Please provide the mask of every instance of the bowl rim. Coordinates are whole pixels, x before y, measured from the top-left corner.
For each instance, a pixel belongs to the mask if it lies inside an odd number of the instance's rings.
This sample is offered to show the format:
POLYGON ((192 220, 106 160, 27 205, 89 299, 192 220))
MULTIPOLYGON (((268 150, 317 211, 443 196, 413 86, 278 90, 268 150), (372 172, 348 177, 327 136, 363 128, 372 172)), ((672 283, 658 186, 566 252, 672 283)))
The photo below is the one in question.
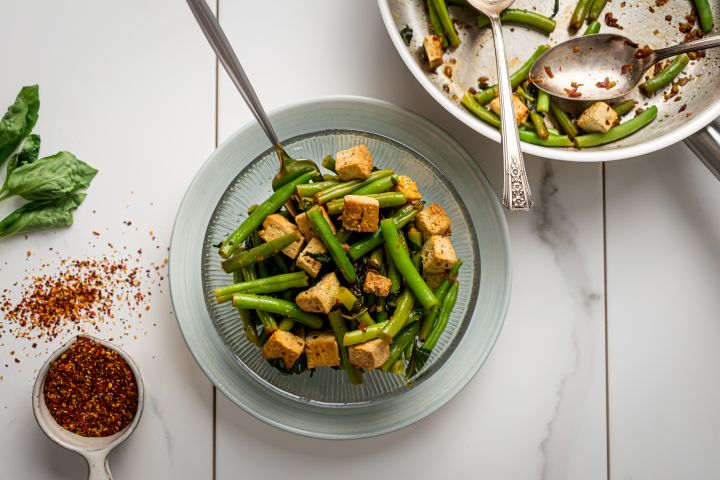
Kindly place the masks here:
MULTIPOLYGON (((711 106, 696 114, 678 128, 665 133, 658 138, 645 140, 635 145, 598 151, 570 150, 540 146, 521 141, 521 148, 523 152, 545 158, 576 162, 598 162, 620 160, 648 154, 662 149, 681 141, 702 129, 720 115, 720 102, 715 102, 711 106)), ((385 28, 396 50, 406 66, 415 78, 437 103, 463 123, 474 130, 497 143, 501 140, 500 132, 477 118, 453 102, 438 89, 427 77, 424 70, 418 66, 409 50, 402 41, 399 35, 392 35, 396 26, 394 22, 389 0, 377 0, 378 5, 385 28)))
MULTIPOLYGON (((469 383, 485 362, 496 342, 507 315, 511 290, 512 275, 509 233, 504 213, 485 174, 469 153, 449 134, 425 118, 409 110, 385 101, 366 97, 350 95, 334 95, 304 100, 285 105, 270 112, 271 117, 297 112, 307 108, 341 104, 345 107, 361 106, 377 109, 393 111, 423 125, 443 133, 446 137, 449 144, 475 166, 477 177, 486 191, 492 194, 490 205, 492 215, 498 219, 497 226, 499 239, 504 249, 504 255, 498 261, 504 272, 504 281, 496 286, 503 293, 498 298, 499 305, 497 322, 487 345, 487 355, 478 362, 464 371, 462 379, 448 389, 441 403, 433 405, 421 413, 407 420, 373 430, 351 433, 340 433, 321 431, 309 428, 302 428, 276 420, 272 415, 265 415, 242 402, 219 378, 221 368, 204 357, 199 346, 195 343, 194 332, 184 327, 180 315, 179 300, 174 292, 181 287, 173 285, 181 281, 174 275, 176 258, 174 246, 178 243, 178 225, 187 207, 188 199, 195 185, 216 160, 217 156, 240 136, 247 135, 250 130, 259 128, 255 121, 251 120, 233 133, 214 150, 195 175, 183 197, 173 226, 169 259, 169 279, 173 308, 183 339, 198 365, 212 383, 232 402, 257 419, 271 426, 293 433, 309 437, 325 439, 354 439, 371 437, 388 433, 403 428, 420 420, 447 403, 469 383)), ((361 404, 355 410, 360 411, 369 407, 361 404)), ((218 341, 224 343, 217 332, 213 327, 214 335, 218 336, 218 341)), ((302 407, 308 405, 294 403, 302 407)), ((333 409, 324 409, 329 412, 333 409)))

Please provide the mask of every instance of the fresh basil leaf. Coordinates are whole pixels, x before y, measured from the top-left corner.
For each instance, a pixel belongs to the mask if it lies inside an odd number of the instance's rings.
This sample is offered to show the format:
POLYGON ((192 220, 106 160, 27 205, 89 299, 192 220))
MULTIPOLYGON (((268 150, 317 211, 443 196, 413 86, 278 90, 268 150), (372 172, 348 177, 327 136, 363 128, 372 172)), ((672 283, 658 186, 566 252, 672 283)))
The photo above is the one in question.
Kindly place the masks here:
POLYGON ((35 134, 31 134, 24 141, 21 151, 11 156, 6 169, 6 177, 3 184, 0 188, 0 193, 5 192, 8 188, 8 184, 9 178, 12 173, 17 167, 34 162, 38 158, 41 140, 39 135, 35 134))
POLYGON ((9 195, 17 195, 29 200, 50 200, 63 197, 72 192, 88 187, 98 171, 68 152, 60 152, 55 155, 39 159, 31 163, 20 166, 13 171, 8 180, 8 187, 9 195))
POLYGON ((416 343, 413 347, 411 355, 407 365, 405 377, 405 383, 409 382, 416 374, 422 370, 429 358, 431 352, 422 347, 418 347, 416 343))
POLYGON ((84 200, 85 194, 71 194, 63 198, 50 201, 34 201, 24 205, 0 221, 0 239, 18 234, 69 226, 73 223, 72 211, 76 209, 84 200))
POLYGON ((38 85, 24 86, 17 96, 14 103, 10 106, 0 122, 0 165, 15 151, 25 137, 30 134, 37 121, 38 117, 40 102, 39 97, 39 89, 38 85))

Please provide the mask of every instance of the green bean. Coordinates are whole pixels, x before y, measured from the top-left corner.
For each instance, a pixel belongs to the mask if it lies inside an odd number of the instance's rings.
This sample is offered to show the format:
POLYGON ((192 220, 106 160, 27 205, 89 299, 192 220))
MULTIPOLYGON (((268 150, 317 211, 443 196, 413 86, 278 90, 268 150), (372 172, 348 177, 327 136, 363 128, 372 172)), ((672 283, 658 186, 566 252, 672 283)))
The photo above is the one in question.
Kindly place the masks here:
MULTIPOLYGON (((236 308, 243 324, 243 330, 248 341, 253 344, 257 345, 258 339, 257 331, 255 327, 252 311, 246 309, 236 308)), ((238 282, 242 281, 242 271, 237 271, 233 273, 233 281, 238 282)))
POLYGON ((328 155, 323 158, 322 162, 322 166, 327 169, 332 171, 335 172, 335 168, 336 162, 335 158, 331 155, 328 155))
POLYGON ((538 92, 536 109, 538 112, 545 113, 549 111, 549 103, 550 97, 548 93, 542 90, 538 89, 538 92))
POLYGON ((570 26, 574 29, 580 29, 587 16, 589 10, 594 0, 579 0, 570 20, 570 26))
POLYGON ((289 331, 293 328, 295 324, 294 320, 288 317, 282 319, 278 325, 278 329, 284 331, 289 331))
POLYGON ((432 0, 426 0, 430 22, 433 30, 434 34, 441 38, 442 42, 442 47, 445 48, 448 46, 448 41, 441 23, 436 10, 433 4, 432 0))
POLYGON ((275 270, 276 271, 282 274, 288 273, 289 271, 288 267, 284 260, 285 256, 279 255, 274 255, 270 257, 270 261, 271 261, 275 270))
POLYGON ((423 344, 423 348, 428 351, 430 351, 434 348, 445 329, 449 320, 452 311, 455 305, 457 299, 459 288, 459 284, 456 280, 452 284, 444 300, 435 324, 427 338, 423 344))
POLYGON ((412 354, 413 347, 415 347, 414 342, 409 342, 404 350, 403 355, 406 360, 409 360, 412 354))
POLYGON ((629 113, 634 109, 637 102, 634 100, 627 100, 612 106, 613 110, 617 113, 619 117, 621 117, 629 113))
MULTIPOLYGON (((552 33, 556 26, 556 22, 550 18, 532 11, 507 8, 500 16, 502 23, 514 23, 532 27, 547 33, 552 33)), ((482 14, 477 17, 477 26, 482 29, 490 24, 489 18, 482 14)))
POLYGON ((428 309, 438 302, 432 291, 427 285, 417 270, 413 265, 408 253, 402 247, 399 240, 399 234, 396 226, 392 219, 385 219, 381 221, 382 235, 388 245, 388 250, 397 268, 400 272, 405 280, 407 285, 413 292, 424 308, 428 309))
MULTIPOLYGON (((524 81, 528 78, 532 66, 541 55, 550 48, 548 45, 539 45, 533 54, 521 67, 510 76, 511 85, 513 90, 524 81)), ((481 105, 485 105, 494 99, 498 94, 498 88, 496 84, 483 90, 475 94, 475 101, 481 105)))
POLYGON ((309 183, 297 185, 296 190, 298 197, 313 197, 317 193, 321 191, 336 185, 340 184, 341 182, 337 180, 332 180, 328 181, 309 183))
MULTIPOLYGON (((406 199, 404 194, 400 192, 384 192, 386 193, 362 194, 365 196, 378 200, 380 208, 384 208, 400 206, 406 204, 406 199)), ((344 198, 339 198, 326 203, 328 215, 337 215, 343 212, 345 203, 344 198)), ((361 195, 354 192, 353 195, 361 195)))
POLYGON ((613 142, 626 137, 641 129, 654 120, 657 115, 657 107, 654 105, 632 119, 615 127, 604 133, 593 133, 579 136, 575 138, 576 145, 580 148, 585 148, 597 146, 613 142))
POLYGON ((351 283, 355 283, 356 279, 356 272, 343 247, 337 239, 319 206, 314 206, 306 212, 307 216, 318 235, 327 248, 332 258, 345 280, 351 283))
POLYGON ((567 114, 557 106, 557 104, 551 100, 549 106, 551 115, 552 114, 561 130, 571 139, 577 136, 579 133, 578 129, 567 114))
MULTIPOLYGON (((257 311, 256 313, 264 328, 263 331, 274 331, 277 327, 275 319, 269 312, 261 311, 257 311)), ((255 267, 263 266, 265 262, 260 262, 240 269, 245 282, 257 281, 258 277, 255 267)), ((258 339, 258 343, 261 342, 262 336, 258 339)), ((233 272, 233 277, 236 278, 235 272, 233 272)), ((257 231, 252 235, 257 236, 257 231)))
POLYGON ((461 44, 458 36, 444 0, 431 0, 439 19, 449 43, 450 47, 454 48, 461 44))
POLYGON ((235 307, 258 310, 281 315, 291 318, 311 328, 316 329, 322 328, 323 320, 320 316, 302 311, 295 303, 288 301, 268 296, 241 293, 233 294, 232 302, 235 307))
POLYGON ((357 385, 362 383, 362 370, 356 367, 350 363, 347 347, 343 341, 347 330, 342 317, 338 311, 332 311, 328 316, 329 322, 335 335, 343 368, 345 370, 351 384, 357 385))
MULTIPOLYGON (((382 227, 379 227, 378 231, 367 235, 349 247, 348 254, 354 261, 362 257, 384 242, 382 234, 382 227)), ((400 229, 406 225, 416 216, 419 211, 416 205, 411 204, 401 208, 394 213, 391 218, 394 222, 396 227, 400 229)))
POLYGON ((408 230, 408 234, 407 236, 409 243, 413 245, 413 250, 418 251, 422 248, 423 242, 422 237, 422 233, 418 229, 414 227, 410 227, 408 230))
POLYGON ((398 300, 397 306, 391 317, 386 323, 384 328, 379 332, 378 337, 389 343, 405 325, 413 308, 415 300, 415 296, 410 288, 406 288, 401 294, 398 300))
POLYGON ((308 284, 308 278, 304 271, 296 272, 264 278, 248 282, 237 282, 231 285, 215 289, 215 293, 218 303, 222 303, 220 298, 225 298, 225 301, 230 301, 233 293, 253 293, 257 294, 264 293, 273 293, 294 288, 306 287, 308 284))
POLYGON ((590 23, 583 34, 585 36, 589 35, 593 35, 599 33, 601 26, 600 22, 596 21, 592 21, 594 22, 590 23))
POLYGON ((352 193, 355 195, 361 195, 378 194, 389 191, 398 181, 398 175, 392 175, 383 177, 367 185, 357 189, 352 193))
POLYGON ((426 314, 423 321, 419 334, 420 341, 425 341, 432 329, 446 295, 450 288, 451 280, 454 280, 463 262, 459 259, 457 262, 449 272, 446 278, 439 284, 434 293, 438 299, 439 303, 431 308, 426 314))
POLYGON ((542 139, 536 132, 528 131, 519 131, 519 136, 522 141, 533 144, 549 147, 571 147, 573 144, 572 140, 566 135, 556 135, 550 132, 548 128, 549 134, 548 139, 542 139))
POLYGON ((261 225, 265 218, 279 209, 285 204, 296 191, 296 186, 300 184, 306 183, 311 179, 315 177, 315 172, 306 172, 278 189, 264 202, 255 209, 227 239, 222 242, 218 252, 222 258, 229 258, 248 236, 261 225))
POLYGON ((369 267, 379 271, 383 268, 384 262, 384 251, 383 247, 378 247, 373 250, 368 258, 367 263, 369 267))
POLYGON ((285 248, 296 241, 300 238, 299 232, 294 231, 248 250, 242 251, 231 257, 225 260, 220 264, 226 273, 230 273, 237 269, 251 265, 264 259, 280 252, 285 248))
POLYGON ((686 54, 680 54, 668 65, 661 72, 640 85, 639 87, 642 93, 646 96, 651 96, 659 90, 672 82, 674 78, 682 72, 689 62, 689 56, 686 54))
POLYGON ((389 374, 390 373, 401 376, 405 374, 405 363, 401 360, 399 359, 395 361, 395 362, 389 370, 389 374))
POLYGON ((344 333, 343 345, 349 346, 367 342, 368 341, 378 338, 381 331, 385 328, 387 321, 376 323, 367 327, 363 330, 355 330, 344 333))
POLYGON ((693 0, 699 17, 701 27, 704 33, 709 33, 713 29, 714 23, 713 14, 708 0, 693 0))
POLYGON ((397 292, 400 288, 402 284, 402 278, 388 250, 388 246, 386 243, 383 245, 385 256, 385 263, 387 272, 387 276, 391 281, 391 286, 389 292, 393 293, 397 292))
MULTIPOLYGON (((338 291, 337 297, 340 302, 348 311, 352 312, 357 310, 357 308, 362 308, 362 305, 358 301, 357 297, 348 289, 345 287, 340 287, 338 291)), ((368 312, 366 308, 356 319, 365 326, 376 324, 368 312)))
POLYGON ((347 243, 352 235, 354 233, 351 231, 341 227, 337 231, 336 235, 336 239, 342 244, 347 243))
POLYGON ((372 183, 377 180, 384 177, 390 176, 395 173, 391 170, 387 169, 385 170, 378 170, 371 173, 367 179, 363 180, 361 179, 344 182, 317 193, 314 195, 313 199, 315 203, 321 205, 326 203, 333 199, 340 198, 352 193, 361 188, 372 183))
POLYGON ((595 22, 600 16, 608 1, 609 0, 593 0, 592 5, 588 11, 586 19, 590 23, 595 22))
POLYGON ((388 360, 385 362, 381 368, 383 372, 388 372, 394 363, 398 360, 405 350, 408 345, 413 343, 416 337, 419 326, 417 322, 409 325, 400 332, 395 340, 390 347, 390 352, 388 360))
POLYGON ((530 117, 537 134, 541 139, 545 140, 549 137, 549 133, 546 126, 544 121, 544 117, 539 113, 532 111, 530 113, 530 117))
POLYGON ((501 128, 501 119, 493 112, 484 107, 481 103, 477 101, 477 95, 474 96, 467 91, 461 100, 462 105, 464 106, 479 118, 489 124, 497 128, 501 128))

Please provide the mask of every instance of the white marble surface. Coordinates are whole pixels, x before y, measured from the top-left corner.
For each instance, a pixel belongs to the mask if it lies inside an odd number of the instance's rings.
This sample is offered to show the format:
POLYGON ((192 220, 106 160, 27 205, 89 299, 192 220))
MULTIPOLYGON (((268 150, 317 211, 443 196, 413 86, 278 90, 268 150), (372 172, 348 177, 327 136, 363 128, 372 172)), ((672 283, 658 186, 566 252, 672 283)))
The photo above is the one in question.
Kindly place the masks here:
MULTIPOLYGON (((187 352, 172 316, 167 288, 155 288, 151 311, 136 327, 138 337, 122 340, 143 371, 149 402, 138 432, 111 460, 116 478, 205 479, 311 477, 318 478, 366 478, 368 464, 387 475, 420 478, 595 479, 717 478, 720 474, 720 428, 718 375, 720 331, 717 320, 720 263, 716 248, 720 234, 720 187, 682 145, 651 156, 604 167, 527 159, 538 206, 530 215, 509 216, 513 255, 513 295, 506 325, 485 367, 460 395, 432 416, 404 430, 379 438, 348 442, 310 440, 273 429, 248 416, 218 393, 215 413, 212 389, 187 352)), ((0 286, 6 286, 47 257, 48 242, 67 256, 103 254, 107 243, 145 249, 144 261, 163 262, 176 207, 187 184, 214 146, 215 131, 221 141, 252 117, 224 74, 220 75, 216 100, 215 61, 184 2, 171 0, 111 2, 29 0, 4 3, 0 26, 6 38, 23 38, 23 48, 3 48, 3 74, 0 78, 0 106, 9 104, 21 84, 40 82, 43 102, 38 130, 44 137, 43 153, 65 147, 101 169, 72 229, 0 242, 0 286), (121 223, 130 218, 138 231, 121 223)), ((499 147, 474 133, 437 106, 404 68, 385 31, 373 0, 275 0, 271 18, 265 2, 220 0, 220 18, 267 109, 328 94, 366 95, 391 101, 433 119, 472 151, 497 189, 500 183, 499 147)), ((50 443, 37 429, 30 410, 29 389, 46 350, 26 356, 27 343, 0 338, 0 478, 82 478, 82 460, 50 443), (22 352, 21 363, 4 367, 11 351, 22 352)))

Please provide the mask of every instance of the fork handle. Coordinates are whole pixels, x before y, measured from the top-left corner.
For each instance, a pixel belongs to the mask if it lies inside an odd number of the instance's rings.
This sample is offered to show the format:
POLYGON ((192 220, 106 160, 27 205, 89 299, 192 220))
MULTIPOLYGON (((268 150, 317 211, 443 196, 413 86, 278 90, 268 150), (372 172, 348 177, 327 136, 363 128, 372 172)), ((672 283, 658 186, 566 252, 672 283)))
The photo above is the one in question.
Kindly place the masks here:
POLYGON ((493 33, 498 79, 501 115, 501 133, 503 152, 504 177, 503 188, 503 205, 511 211, 528 211, 533 203, 522 154, 512 95, 512 89, 503 39, 499 14, 488 14, 493 33))
POLYGON ((186 0, 204 34, 217 56, 251 111, 274 146, 282 151, 280 142, 254 90, 224 32, 217 19, 207 4, 205 0, 186 0))

